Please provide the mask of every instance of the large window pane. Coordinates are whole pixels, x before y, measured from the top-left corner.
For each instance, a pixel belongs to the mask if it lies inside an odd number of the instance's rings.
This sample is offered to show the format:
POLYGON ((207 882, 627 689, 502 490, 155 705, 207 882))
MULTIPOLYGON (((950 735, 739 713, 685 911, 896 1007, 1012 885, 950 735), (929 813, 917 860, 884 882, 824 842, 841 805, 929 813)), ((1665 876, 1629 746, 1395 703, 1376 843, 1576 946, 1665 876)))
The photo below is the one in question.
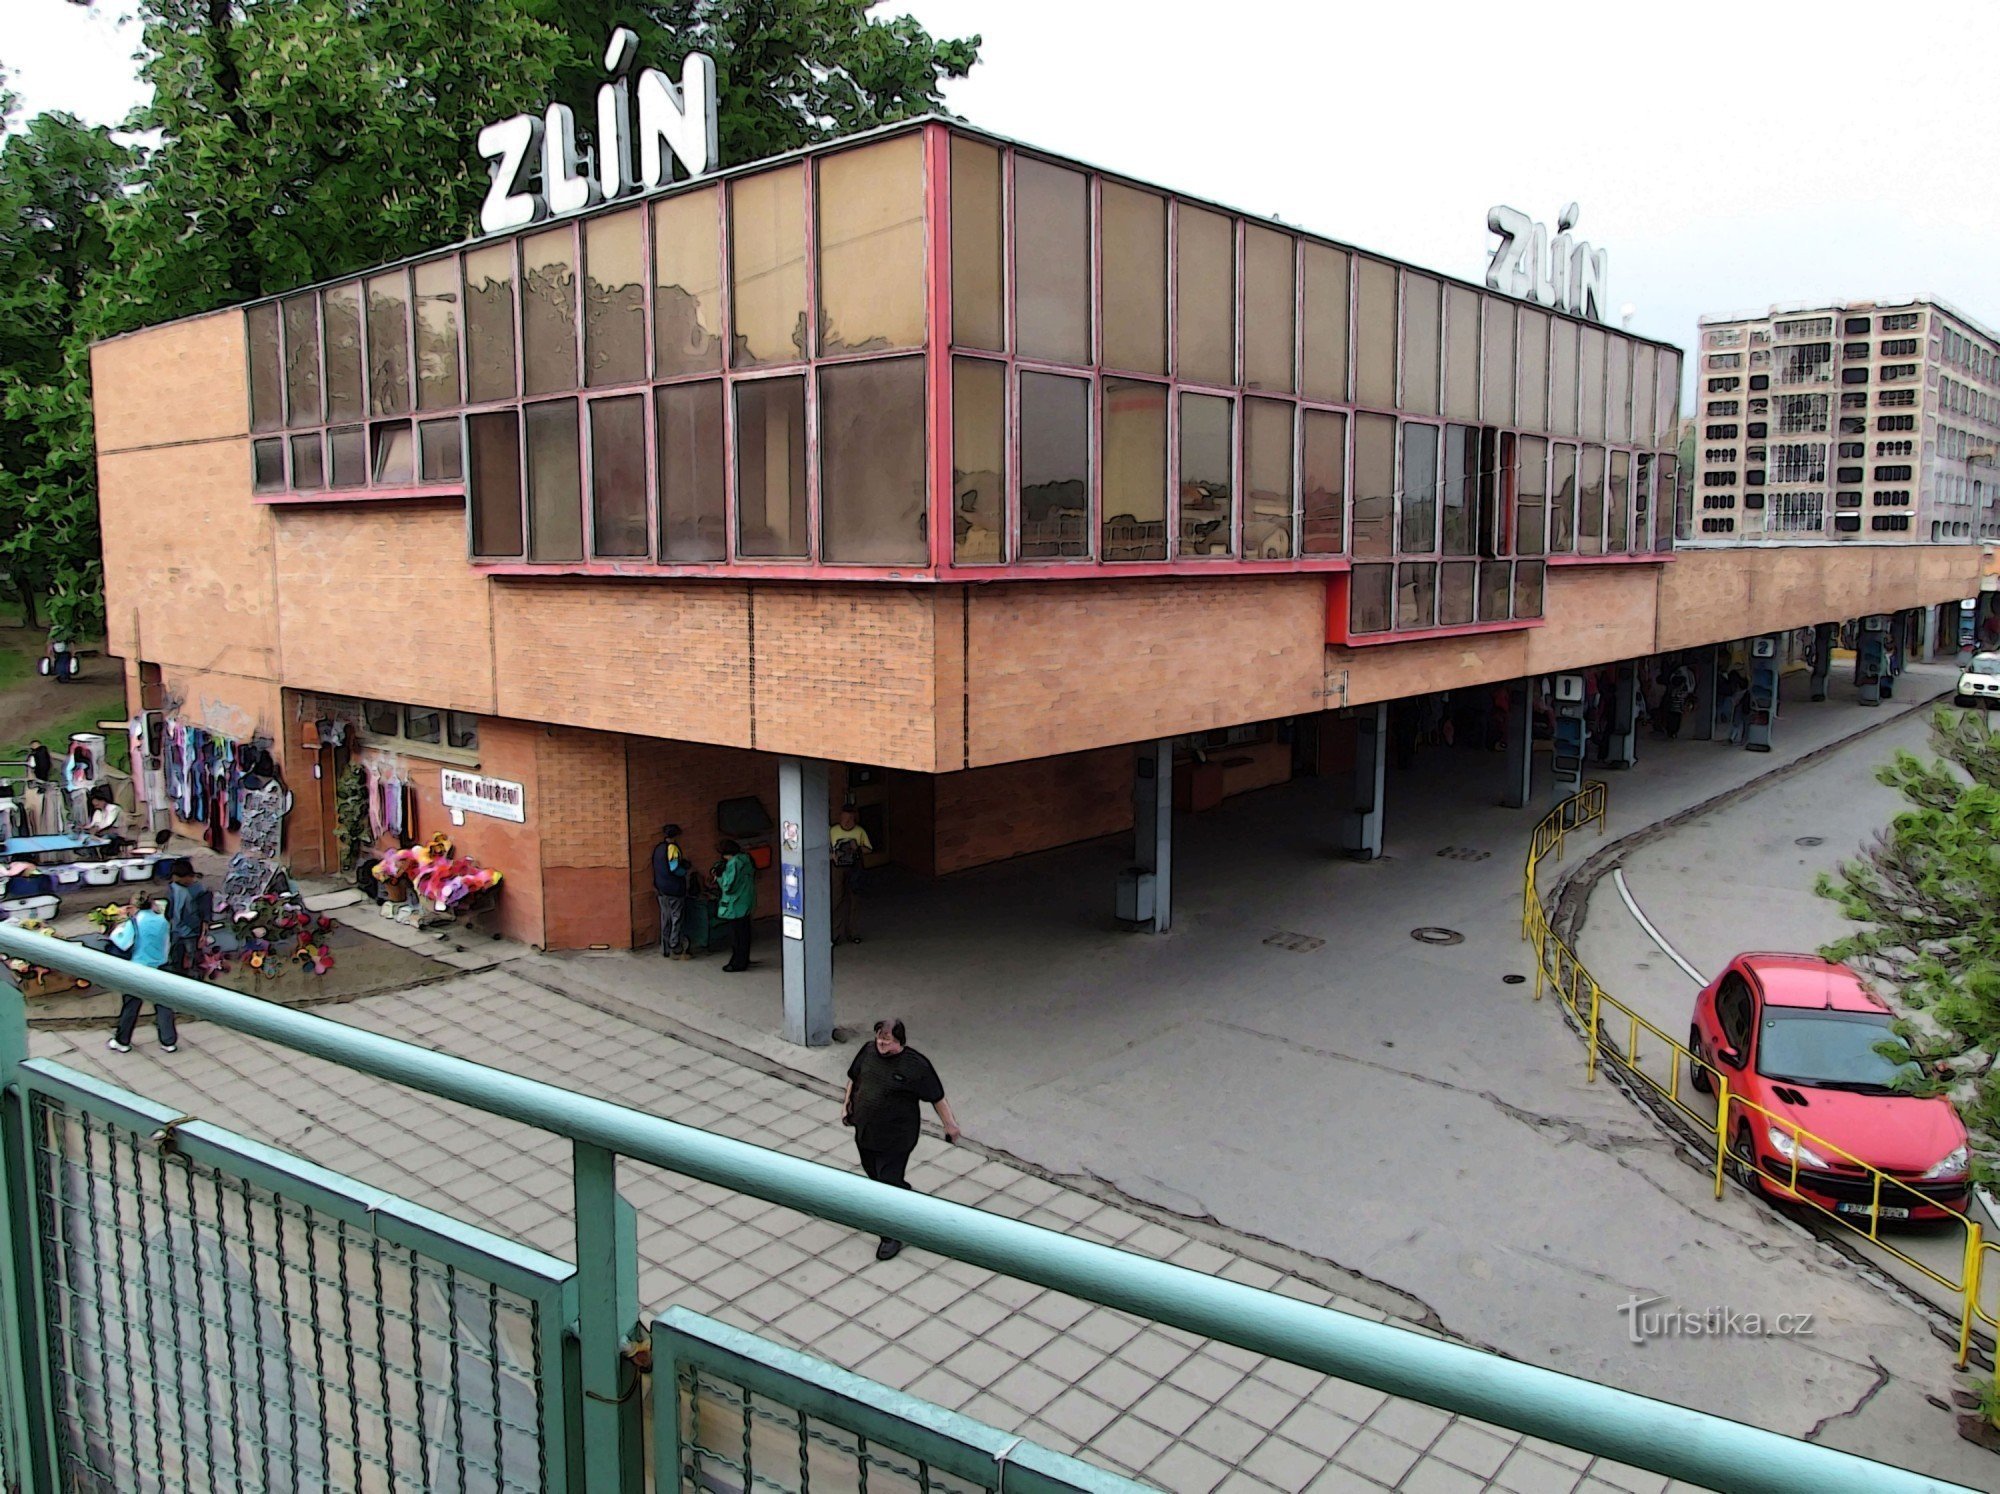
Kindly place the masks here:
POLYGON ((1511 588, 1513 564, 1505 559, 1480 562, 1479 572, 1478 622, 1504 622, 1511 616, 1511 588))
MULTIPOLYGON (((314 490, 325 486, 321 437, 317 431, 290 436, 289 441, 291 461, 291 489, 298 491, 314 490)), ((283 468, 280 464, 278 486, 282 487, 283 468)), ((274 442, 257 444, 276 446, 274 442)))
POLYGON ((1575 548, 1577 456, 1577 448, 1567 444, 1554 444, 1551 448, 1550 504, 1548 526, 1548 549, 1550 553, 1562 554, 1572 552, 1575 548))
POLYGON ((1179 553, 1188 558, 1229 555, 1234 503, 1234 403, 1227 397, 1189 393, 1181 396, 1178 505, 1179 553))
POLYGON ((840 365, 822 369, 819 378, 820 418, 822 559, 830 563, 921 565, 929 559, 925 480, 926 434, 924 359, 912 357, 840 365))
POLYGON ((644 309, 645 256, 642 209, 635 208, 619 213, 585 220, 583 227, 585 276, 584 333, 585 383, 596 387, 638 382, 647 376, 644 309))
POLYGON ((1394 567, 1386 564, 1356 565, 1350 573, 1350 608, 1349 631, 1355 635, 1387 631, 1390 627, 1394 585, 1394 567))
POLYGON ((1090 473, 1090 385, 1084 380, 1026 371, 1020 377, 1019 416, 1020 483, 1018 552, 1023 559, 1087 556, 1090 473))
POLYGON ((1004 349, 1004 252, 1002 202, 1002 153, 997 147, 956 135, 951 140, 951 240, 953 341, 959 345, 996 351, 1004 349))
POLYGON ((1472 623, 1475 617, 1476 561, 1461 561, 1440 566, 1437 621, 1440 626, 1460 626, 1472 623))
POLYGON ((1427 277, 1405 273, 1403 277, 1403 320, 1401 386, 1402 408, 1425 414, 1438 414, 1441 334, 1442 290, 1440 283, 1427 277))
POLYGON ((1633 439, 1640 444, 1651 444, 1655 421, 1655 406, 1658 368, 1656 350, 1650 344, 1635 344, 1632 380, 1633 411, 1632 420, 1633 439))
POLYGON ((806 355, 803 166, 795 165, 736 180, 729 187, 732 240, 731 284, 734 328, 731 362, 738 367, 800 362, 806 355))
POLYGON ((1349 258, 1346 253, 1307 241, 1303 246, 1303 318, 1301 392, 1310 399, 1340 402, 1347 398, 1348 375, 1349 258))
POLYGON ((566 226, 521 240, 523 274, 522 331, 525 395, 571 390, 577 387, 577 329, 575 248, 572 229, 566 226))
POLYGON ((1167 204, 1163 197, 1107 181, 1102 186, 1103 244, 1103 361, 1108 368, 1157 373, 1166 373, 1167 309, 1167 204))
POLYGON ((1017 283, 1016 332, 1021 356, 1074 364, 1090 362, 1091 277, 1088 180, 1083 174, 1019 155, 1015 165, 1015 271, 1017 283))
POLYGON ((416 454, 414 429, 408 420, 377 423, 372 429, 372 481, 376 486, 407 487, 416 481, 416 454))
POLYGON ((1219 385, 1235 384, 1235 225, 1229 217, 1183 204, 1178 208, 1175 303, 1178 341, 1177 373, 1183 381, 1219 385))
POLYGON ((1662 448, 1674 448, 1678 437, 1678 413, 1681 394, 1681 358, 1677 351, 1662 348, 1658 353, 1659 389, 1655 431, 1655 444, 1662 448))
POLYGON ((924 195, 922 135, 910 135, 826 156, 818 163, 817 215, 819 354, 920 346, 924 332, 924 195))
POLYGON ((1355 396, 1358 403, 1383 410, 1396 408, 1397 278, 1394 266, 1364 258, 1356 261, 1355 358, 1355 396))
POLYGON ((1518 306, 1518 370, 1516 380, 1519 408, 1518 422, 1524 429, 1539 431, 1548 430, 1548 339, 1550 318, 1546 313, 1518 306))
POLYGON ((1606 383, 1608 404, 1607 437, 1613 443, 1625 443, 1632 439, 1631 381, 1633 344, 1628 339, 1614 335, 1609 338, 1606 383))
POLYGON ((1519 460, 1516 495, 1515 552, 1522 555, 1541 555, 1546 547, 1548 518, 1548 443, 1540 437, 1522 437, 1519 443, 1519 460))
POLYGON ((1557 317, 1551 319, 1549 429, 1556 434, 1577 435, 1578 373, 1578 326, 1570 321, 1557 317))
POLYGON ((1446 299, 1445 414, 1457 419, 1470 421, 1480 419, 1479 381, 1480 377, 1480 334, 1481 296, 1469 288, 1453 286, 1448 288, 1446 299))
POLYGON ((1597 446, 1584 446, 1580 459, 1577 508, 1577 551, 1582 554, 1602 554, 1604 538, 1605 449, 1597 446))
POLYGON ((1482 418, 1488 424, 1506 426, 1514 425, 1516 417, 1515 390, 1515 306, 1511 301, 1487 296, 1483 301, 1484 315, 1482 418))
POLYGON ((645 396, 637 394, 595 401, 589 405, 591 476, 592 554, 607 557, 644 557, 650 553, 648 526, 648 486, 646 461, 645 396))
POLYGON ((720 371, 722 360, 722 333, 720 220, 721 188, 713 187, 661 200, 653 207, 655 373, 660 378, 720 371))
POLYGON ((726 557, 726 461, 723 385, 718 381, 702 381, 662 387, 655 391, 655 415, 660 497, 660 558, 667 561, 697 562, 721 561, 726 557))
POLYGON ((321 317, 325 348, 325 386, 327 417, 330 421, 347 422, 363 418, 366 414, 363 385, 362 320, 361 286, 356 281, 330 287, 321 292, 321 317))
POLYGON ((462 404, 459 346, 460 273, 456 258, 444 258, 417 265, 413 271, 416 309, 416 346, 419 408, 426 410, 450 408, 462 404))
POLYGON ((989 564, 1004 561, 1005 507, 1007 464, 1005 364, 984 360, 958 357, 953 364, 953 555, 957 564, 989 564))
POLYGON ((1607 495, 1605 548, 1608 553, 1616 554, 1625 553, 1629 545, 1630 525, 1630 454, 1621 450, 1610 453, 1607 495))
POLYGON ((1453 425, 1444 429, 1440 548, 1444 555, 1469 556, 1478 553, 1475 519, 1480 471, 1480 433, 1477 427, 1453 425))
POLYGON ((287 424, 292 426, 315 425, 323 421, 320 386, 320 350, 315 296, 308 294, 286 300, 283 304, 285 348, 287 424))
POLYGON ((1355 558, 1385 556, 1392 552, 1394 535, 1396 476, 1396 422, 1392 416, 1358 413, 1354 423, 1353 502, 1351 550, 1355 558))
POLYGON ((578 401, 567 399, 527 407, 525 412, 529 513, 529 559, 535 561, 576 561, 583 557, 578 401))
POLYGON ((1427 629, 1436 626, 1436 562, 1401 562, 1396 566, 1397 586, 1396 627, 1400 630, 1427 629))
MULTIPOLYGON (((286 486, 285 455, 286 439, 281 437, 253 441, 253 491, 260 493, 282 491, 286 486)), ((318 440, 316 434, 290 438, 295 443, 310 440, 313 444, 312 456, 316 471, 318 464, 318 440)))
POLYGON ((1660 453, 1657 457, 1654 511, 1653 547, 1656 552, 1672 551, 1677 510, 1680 502, 1677 455, 1670 453, 1660 453))
POLYGON ((1404 422, 1401 435, 1401 468, 1398 540, 1399 553, 1420 554, 1433 553, 1438 548, 1437 527, 1439 471, 1439 427, 1404 422))
POLYGON ((1244 480, 1246 503, 1243 520, 1243 551, 1247 559, 1286 559, 1292 555, 1293 464, 1293 404, 1264 398, 1245 401, 1244 480))
POLYGON ((1167 463, 1167 392, 1165 384, 1109 378, 1102 381, 1103 416, 1103 532, 1100 556, 1106 561, 1159 560, 1166 558, 1167 463))
POLYGON ((283 399, 284 375, 280 354, 279 327, 280 310, 275 302, 251 307, 246 313, 247 352, 252 431, 276 430, 284 425, 283 399))
POLYGON ((1343 546, 1347 416, 1338 412, 1307 410, 1302 412, 1302 515, 1301 552, 1308 555, 1340 554, 1343 546))
POLYGON ((516 361, 514 244, 510 241, 466 253, 464 271, 467 290, 467 365, 469 401, 479 403, 509 398, 516 393, 516 361))
POLYGON ((370 409, 377 416, 407 414, 412 407, 410 352, 411 317, 409 280, 405 272, 397 271, 373 277, 366 283, 370 409))
POLYGON ((332 428, 328 434, 327 450, 329 470, 329 487, 350 488, 366 486, 369 473, 369 457, 366 427, 356 426, 332 428))
POLYGON ((1295 344, 1295 294, 1294 241, 1290 235, 1256 225, 1246 225, 1244 264, 1244 381, 1246 387, 1289 392, 1294 388, 1293 371, 1295 344))
POLYGON ((738 528, 738 553, 745 556, 802 558, 808 553, 806 433, 804 379, 795 376, 741 383, 735 385, 738 528))
POLYGON ((1513 616, 1517 618, 1540 618, 1543 614, 1545 568, 1542 562, 1523 560, 1514 565, 1514 591, 1513 616))
POLYGON ((475 557, 517 557, 524 551, 518 414, 511 409, 468 416, 467 429, 470 470, 468 487, 471 512, 472 552, 475 557))
POLYGON ((1581 329, 1581 347, 1579 383, 1581 410, 1581 433, 1586 439, 1604 440, 1606 427, 1607 335, 1600 327, 1585 327, 1581 329))

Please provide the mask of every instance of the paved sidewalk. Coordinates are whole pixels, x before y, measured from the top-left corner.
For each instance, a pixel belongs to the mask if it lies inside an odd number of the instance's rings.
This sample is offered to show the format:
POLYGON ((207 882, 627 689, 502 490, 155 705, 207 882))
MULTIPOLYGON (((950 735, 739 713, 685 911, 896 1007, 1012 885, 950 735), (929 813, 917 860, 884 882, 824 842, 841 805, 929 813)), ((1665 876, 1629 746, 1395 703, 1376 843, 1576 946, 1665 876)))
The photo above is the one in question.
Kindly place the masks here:
MULTIPOLYGON (((1659 1494, 1667 1480, 1314 1373, 913 1249, 889 1264, 873 1260, 874 1239, 718 1188, 625 1163, 620 1183, 640 1213, 641 1303, 647 1312, 680 1303, 803 1349, 888 1384, 1180 1494, 1263 1490, 1659 1494)), ((185 1025, 180 1053, 165 1058, 143 1041, 130 1055, 108 1055, 94 1033, 36 1032, 34 1052, 128 1085, 154 1098, 562 1256, 572 1251, 567 1143, 205 1024, 185 1025)), ((830 1093, 574 1002, 503 967, 326 1011, 331 1019, 499 1066, 797 1156, 854 1170, 850 1142, 830 1093)), ((916 1186, 942 1197, 1381 1321, 1384 1313, 1294 1275, 1015 1166, 926 1137, 912 1171, 916 1186)))

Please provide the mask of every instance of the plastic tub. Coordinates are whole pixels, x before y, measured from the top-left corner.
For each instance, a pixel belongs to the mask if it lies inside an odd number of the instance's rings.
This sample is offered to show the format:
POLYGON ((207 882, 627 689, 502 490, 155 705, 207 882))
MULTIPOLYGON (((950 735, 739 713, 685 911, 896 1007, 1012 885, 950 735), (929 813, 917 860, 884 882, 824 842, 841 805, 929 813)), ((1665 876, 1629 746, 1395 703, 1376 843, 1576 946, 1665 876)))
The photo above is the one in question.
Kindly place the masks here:
POLYGON ((122 880, 126 882, 144 882, 152 879, 155 861, 152 857, 129 859, 111 864, 119 866, 122 880))
POLYGON ((120 867, 116 862, 86 863, 81 868, 83 885, 99 887, 114 885, 120 880, 120 867))
POLYGON ((33 919, 46 921, 55 918, 60 902, 56 897, 43 896, 4 901, 0 901, 0 914, 10 921, 33 919))
POLYGON ((54 879, 58 887, 72 889, 82 885, 84 866, 80 863, 69 863, 49 868, 48 872, 54 879))

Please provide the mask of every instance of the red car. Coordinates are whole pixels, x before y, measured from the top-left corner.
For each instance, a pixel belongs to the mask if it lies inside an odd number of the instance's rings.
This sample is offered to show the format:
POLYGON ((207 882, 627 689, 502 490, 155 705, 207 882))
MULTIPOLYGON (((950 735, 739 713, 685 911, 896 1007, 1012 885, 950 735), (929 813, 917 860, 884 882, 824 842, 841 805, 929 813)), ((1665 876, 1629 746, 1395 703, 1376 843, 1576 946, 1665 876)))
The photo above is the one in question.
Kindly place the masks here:
POLYGON ((1730 1152, 1751 1186, 1781 1200, 1806 1202, 1834 1214, 1866 1221, 1877 1203, 1876 1180, 1856 1159, 1895 1179, 1880 1184, 1879 1207, 1882 1220, 1938 1220, 1965 1211, 1970 1185, 1967 1131, 1947 1099, 1897 1092, 1898 1071, 1911 1068, 1875 1051, 1878 1044, 1894 1039, 1889 1011, 1851 970, 1813 955, 1751 953, 1740 955, 1698 995, 1688 1046, 1703 1063, 1691 1066, 1695 1089, 1713 1091, 1709 1064, 1728 1078, 1732 1112, 1727 1129, 1730 1152))

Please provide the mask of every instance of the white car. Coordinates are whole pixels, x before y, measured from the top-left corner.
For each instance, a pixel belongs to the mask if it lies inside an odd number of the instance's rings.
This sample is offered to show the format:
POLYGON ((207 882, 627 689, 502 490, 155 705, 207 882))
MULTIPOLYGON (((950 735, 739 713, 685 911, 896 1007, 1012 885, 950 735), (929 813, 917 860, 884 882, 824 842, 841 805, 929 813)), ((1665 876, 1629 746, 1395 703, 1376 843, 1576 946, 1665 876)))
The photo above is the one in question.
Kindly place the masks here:
POLYGON ((1976 653, 1961 675, 1955 692, 1955 704, 1961 708, 1977 706, 1987 708, 2000 704, 2000 652, 1976 653))

